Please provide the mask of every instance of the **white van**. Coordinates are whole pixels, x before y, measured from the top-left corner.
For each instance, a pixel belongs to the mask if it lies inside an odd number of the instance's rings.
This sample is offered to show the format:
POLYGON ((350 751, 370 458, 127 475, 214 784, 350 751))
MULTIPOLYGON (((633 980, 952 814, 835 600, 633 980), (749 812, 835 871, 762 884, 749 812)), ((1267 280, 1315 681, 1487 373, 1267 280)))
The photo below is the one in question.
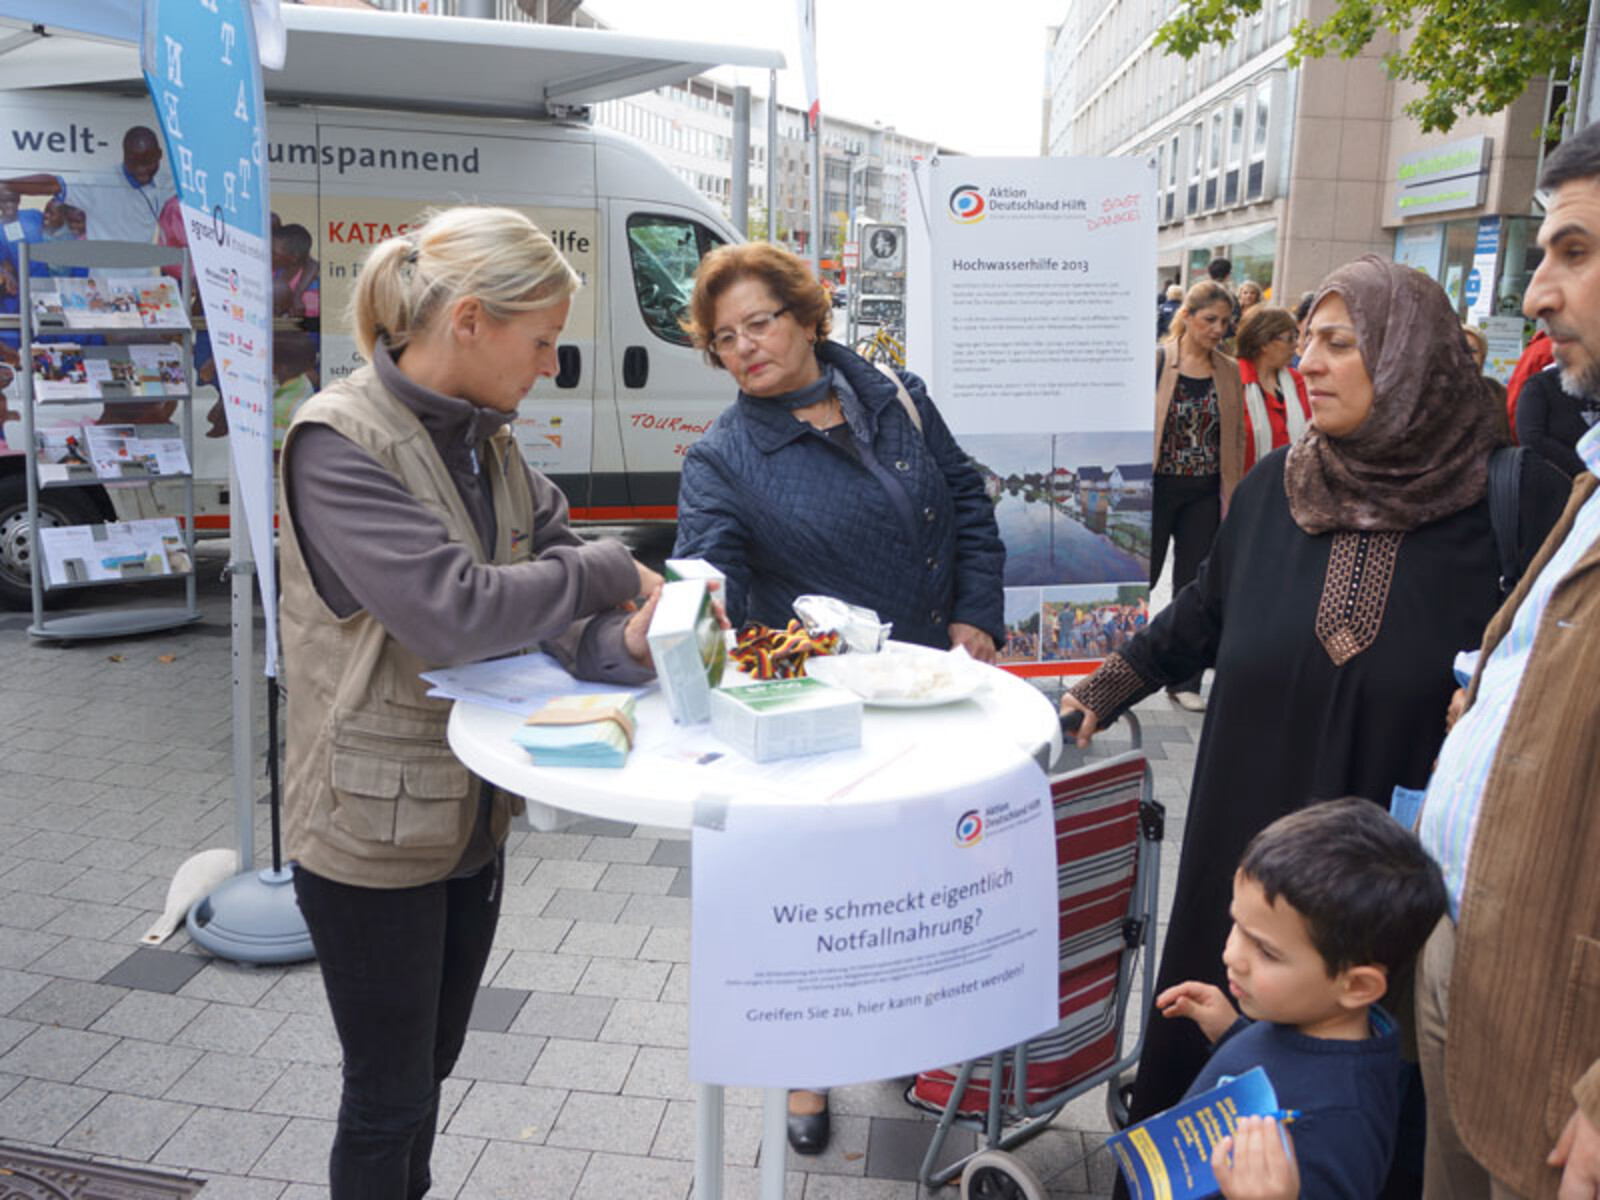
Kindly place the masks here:
MULTIPOLYGON (((466 203, 506 204, 522 210, 553 237, 585 279, 559 350, 562 373, 526 398, 515 425, 527 460, 563 487, 578 521, 672 520, 682 457, 734 394, 727 376, 709 370, 678 325, 700 258, 714 246, 739 238, 725 219, 663 163, 636 143, 576 120, 494 118, 278 102, 268 74, 268 151, 275 233, 275 403, 280 429, 297 401, 360 364, 343 315, 361 262, 372 243, 402 231, 427 208, 466 203)), ((91 181, 116 181, 128 129, 158 129, 149 97, 77 89, 0 91, 0 182, 48 173, 64 181, 63 204, 49 213, 53 234, 94 233, 93 220, 71 211, 75 194, 94 199, 91 181)), ((0 463, 0 603, 28 604, 26 505, 19 387, 11 384, 0 463)), ((215 390, 204 381, 209 351, 202 345, 195 358, 203 377, 194 404, 197 530, 227 529, 225 432, 215 390)), ((45 519, 64 523, 180 513, 179 485, 112 489, 53 489, 40 496, 45 519)), ((102 405, 41 408, 41 427, 99 419, 102 405)), ((488 23, 417 18, 415 27, 483 26, 488 23)), ((299 22, 327 19, 328 9, 285 10, 299 22)), ((177 419, 158 404, 131 419, 154 421, 177 419)), ((152 240, 160 240, 158 204, 150 204, 152 240)), ((22 196, 22 207, 43 209, 49 198, 22 196)), ((388 14, 358 14, 356 20, 394 22, 388 14)), ((318 93, 338 94, 340 81, 331 78, 318 93)), ((111 405, 103 419, 129 421, 111 405)))

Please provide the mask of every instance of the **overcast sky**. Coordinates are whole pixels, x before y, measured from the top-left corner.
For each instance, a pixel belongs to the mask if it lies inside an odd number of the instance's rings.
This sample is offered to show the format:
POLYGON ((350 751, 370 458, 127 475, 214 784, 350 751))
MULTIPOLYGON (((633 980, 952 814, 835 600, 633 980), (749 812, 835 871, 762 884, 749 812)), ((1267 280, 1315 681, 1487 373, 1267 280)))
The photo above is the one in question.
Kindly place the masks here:
MULTIPOLYGON (((1038 154, 1046 58, 1045 29, 1063 15, 1068 0, 992 0, 975 6, 929 0, 816 0, 819 84, 824 121, 830 110, 854 121, 892 125, 905 134, 969 154, 1032 155, 1038 154)), ((796 0, 585 0, 585 9, 613 27, 635 33, 779 49, 790 66, 780 74, 780 101, 804 107, 796 0)), ((765 71, 723 72, 718 75, 766 94, 765 71)))

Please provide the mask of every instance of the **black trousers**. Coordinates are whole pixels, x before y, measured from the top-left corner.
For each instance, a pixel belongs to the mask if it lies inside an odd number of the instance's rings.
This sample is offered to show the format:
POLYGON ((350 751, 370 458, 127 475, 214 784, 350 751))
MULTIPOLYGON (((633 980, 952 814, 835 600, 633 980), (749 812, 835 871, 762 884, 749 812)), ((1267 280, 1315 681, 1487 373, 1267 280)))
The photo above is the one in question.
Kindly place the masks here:
POLYGON ((497 861, 473 876, 406 889, 377 889, 340 884, 297 866, 293 884, 315 948, 343 1053, 343 1088, 329 1174, 332 1200, 421 1200, 431 1187, 430 1163, 441 1085, 460 1055, 478 986, 491 948, 499 914, 502 863, 497 861))
MULTIPOLYGON (((1154 587, 1163 571, 1170 542, 1174 550, 1173 579, 1174 596, 1196 577, 1200 565, 1208 555, 1220 525, 1220 475, 1186 476, 1157 473, 1154 477, 1150 569, 1150 585, 1154 587)), ((1202 672, 1188 680, 1173 683, 1168 690, 1199 692, 1203 676, 1202 672)))

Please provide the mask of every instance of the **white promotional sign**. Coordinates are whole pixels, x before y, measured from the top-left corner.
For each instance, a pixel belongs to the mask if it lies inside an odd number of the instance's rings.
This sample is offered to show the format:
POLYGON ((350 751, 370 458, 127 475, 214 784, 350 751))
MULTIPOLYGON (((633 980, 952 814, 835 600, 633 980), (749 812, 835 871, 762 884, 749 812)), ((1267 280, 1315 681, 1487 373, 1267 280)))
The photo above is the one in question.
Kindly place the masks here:
POLYGON ((1032 761, 1006 746, 924 747, 916 767, 920 779, 937 780, 937 755, 980 752, 1013 765, 994 771, 986 784, 915 794, 893 804, 739 805, 729 809, 723 829, 697 827, 693 833, 694 900, 692 922, 690 1074, 696 1082, 773 1087, 821 1087, 902 1075, 986 1054, 1053 1028, 1058 1018, 1057 886, 1052 807, 1046 777, 1032 761))
POLYGON ((999 661, 1022 673, 1055 673, 1069 662, 1101 659, 1125 645, 1146 623, 1151 536, 1155 352, 1151 296, 1156 277, 1155 164, 1138 158, 941 158, 915 165, 916 200, 907 232, 911 367, 927 376, 933 400, 983 477, 1006 548, 1006 635, 999 661))
POLYGON ((1143 159, 938 158, 930 164, 927 231, 930 242, 935 329, 933 381, 940 409, 956 434, 1149 429, 1153 422, 1150 291, 1155 276, 1155 168, 1143 159))
POLYGON ((265 617, 265 673, 276 675, 277 638, 273 495, 274 385, 272 362, 273 293, 264 104, 255 29, 247 0, 146 0, 143 67, 173 167, 185 238, 193 261, 210 335, 243 509, 247 519, 265 617))

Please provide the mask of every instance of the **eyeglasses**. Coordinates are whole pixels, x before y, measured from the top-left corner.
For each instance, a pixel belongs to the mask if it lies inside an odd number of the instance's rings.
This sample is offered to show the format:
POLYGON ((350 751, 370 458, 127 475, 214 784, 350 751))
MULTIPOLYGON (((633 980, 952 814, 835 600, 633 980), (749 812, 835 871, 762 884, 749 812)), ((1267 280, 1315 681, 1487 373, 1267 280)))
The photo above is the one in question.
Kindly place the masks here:
POLYGON ((1299 340, 1299 335, 1297 331, 1293 330, 1289 330, 1278 335, 1272 340, 1291 345, 1297 344, 1299 340))
POLYGON ((741 337, 747 337, 758 342, 764 341, 773 332, 780 317, 789 311, 789 306, 784 306, 769 314, 756 314, 732 329, 724 329, 717 332, 711 337, 711 346, 719 355, 729 353, 736 348, 741 337))

